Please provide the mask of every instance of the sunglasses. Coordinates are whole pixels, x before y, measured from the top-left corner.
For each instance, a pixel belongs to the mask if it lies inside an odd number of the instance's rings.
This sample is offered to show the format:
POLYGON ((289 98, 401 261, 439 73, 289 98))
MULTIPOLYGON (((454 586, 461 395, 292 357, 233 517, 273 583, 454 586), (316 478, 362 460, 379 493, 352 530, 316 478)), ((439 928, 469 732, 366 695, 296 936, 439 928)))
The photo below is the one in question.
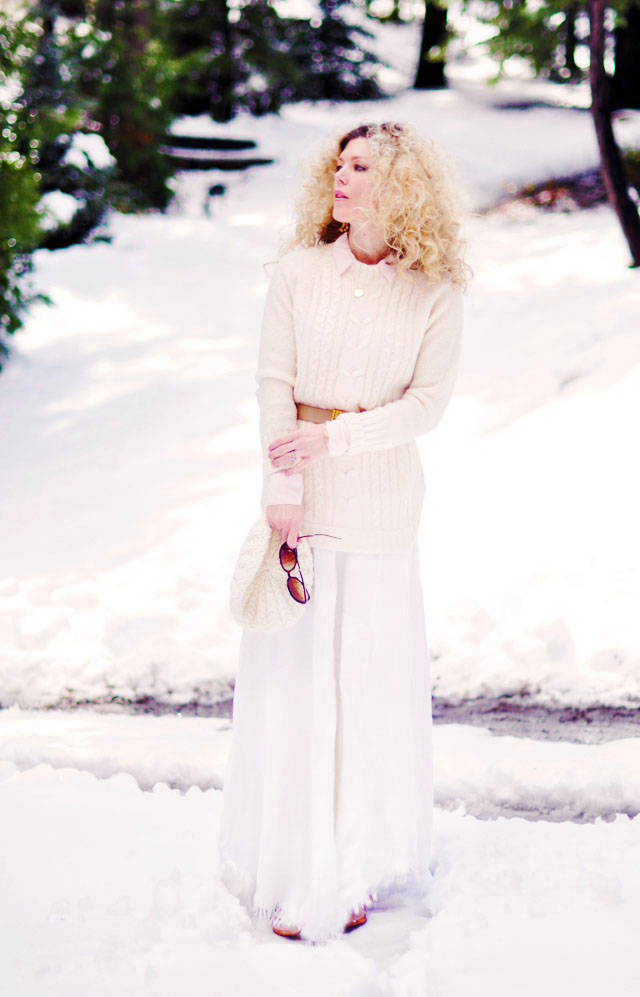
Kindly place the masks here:
MULTIPOLYGON (((305 586, 297 554, 297 548, 291 548, 285 541, 281 546, 279 552, 280 565, 287 574, 287 588, 290 595, 295 601, 301 604, 307 603, 311 597, 305 586), (297 568, 301 578, 292 577, 292 574, 297 568)), ((340 538, 325 534, 312 534, 300 537, 297 539, 303 539, 315 536, 329 536, 335 539, 340 539, 340 538)))
POLYGON ((303 604, 309 601, 310 596, 305 586, 297 555, 297 548, 291 548, 285 541, 280 548, 279 555, 280 565, 287 574, 287 588, 290 595, 296 602, 303 604), (301 578, 292 577, 292 573, 297 568, 301 578))

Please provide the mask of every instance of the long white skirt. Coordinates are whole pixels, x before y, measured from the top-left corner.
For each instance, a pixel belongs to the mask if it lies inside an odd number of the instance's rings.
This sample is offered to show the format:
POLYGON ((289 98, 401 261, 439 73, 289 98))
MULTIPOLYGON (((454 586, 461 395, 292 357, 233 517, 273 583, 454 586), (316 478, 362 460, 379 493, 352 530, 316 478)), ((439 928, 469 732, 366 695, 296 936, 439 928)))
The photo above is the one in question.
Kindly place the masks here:
POLYGON ((418 553, 417 544, 408 550, 390 554, 365 554, 314 549, 313 594, 300 622, 275 634, 243 631, 234 699, 232 744, 224 782, 224 800, 219 846, 224 882, 252 912, 277 922, 301 926, 303 937, 320 942, 340 933, 352 909, 364 903, 369 906, 400 890, 422 895, 428 890, 432 808, 431 693, 418 553))

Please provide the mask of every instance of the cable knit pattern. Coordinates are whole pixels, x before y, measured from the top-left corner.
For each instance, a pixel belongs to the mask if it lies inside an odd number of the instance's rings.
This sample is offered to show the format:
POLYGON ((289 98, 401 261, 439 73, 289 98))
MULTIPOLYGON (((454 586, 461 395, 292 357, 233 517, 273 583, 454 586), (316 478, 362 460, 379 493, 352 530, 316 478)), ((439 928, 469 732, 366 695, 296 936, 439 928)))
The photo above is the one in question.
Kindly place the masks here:
POLYGON ((301 534, 328 533, 339 538, 313 537, 310 542, 316 546, 361 552, 384 553, 408 547, 417 533, 424 492, 424 479, 415 438, 438 424, 453 391, 458 366, 462 317, 462 291, 447 279, 431 285, 423 273, 410 282, 398 274, 390 281, 378 266, 363 264, 354 257, 346 269, 336 263, 345 243, 296 250, 281 259, 272 279, 264 314, 257 375, 265 472, 271 473, 266 450, 273 439, 304 423, 297 423, 295 403, 348 410, 336 422, 346 421, 349 444, 346 453, 314 462, 303 472, 304 512, 301 534))

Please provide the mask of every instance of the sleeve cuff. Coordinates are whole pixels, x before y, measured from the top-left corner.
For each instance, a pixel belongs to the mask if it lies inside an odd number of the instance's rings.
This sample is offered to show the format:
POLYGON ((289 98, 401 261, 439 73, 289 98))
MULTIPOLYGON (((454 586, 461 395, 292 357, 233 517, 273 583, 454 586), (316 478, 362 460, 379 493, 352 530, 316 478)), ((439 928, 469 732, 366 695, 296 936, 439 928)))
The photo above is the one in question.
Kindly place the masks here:
POLYGON ((329 456, 339 456, 347 453, 350 445, 350 432, 348 423, 342 415, 334 420, 329 421, 325 423, 328 443, 328 450, 329 456))
POLYGON ((274 471, 266 476, 264 491, 265 506, 283 504, 302 505, 303 499, 303 479, 301 474, 286 475, 281 471, 274 471))

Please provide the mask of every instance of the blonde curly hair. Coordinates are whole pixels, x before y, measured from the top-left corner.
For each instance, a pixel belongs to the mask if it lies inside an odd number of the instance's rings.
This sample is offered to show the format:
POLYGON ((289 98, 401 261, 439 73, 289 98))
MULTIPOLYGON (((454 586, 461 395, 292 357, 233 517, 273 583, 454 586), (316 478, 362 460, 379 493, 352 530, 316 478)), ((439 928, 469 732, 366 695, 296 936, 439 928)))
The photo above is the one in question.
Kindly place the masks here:
POLYGON ((334 197, 334 178, 338 157, 352 139, 363 137, 369 140, 372 152, 370 221, 383 231, 385 242, 396 257, 399 270, 406 278, 414 271, 422 271, 434 282, 448 274, 454 284, 465 286, 470 272, 464 261, 465 243, 461 235, 463 212, 461 194, 452 181, 451 171, 434 142, 420 138, 411 126, 398 123, 370 124, 359 125, 340 137, 334 139, 315 157, 309 161, 307 178, 297 203, 294 234, 282 245, 281 255, 297 247, 306 247, 334 242, 349 227, 333 219, 334 197))

